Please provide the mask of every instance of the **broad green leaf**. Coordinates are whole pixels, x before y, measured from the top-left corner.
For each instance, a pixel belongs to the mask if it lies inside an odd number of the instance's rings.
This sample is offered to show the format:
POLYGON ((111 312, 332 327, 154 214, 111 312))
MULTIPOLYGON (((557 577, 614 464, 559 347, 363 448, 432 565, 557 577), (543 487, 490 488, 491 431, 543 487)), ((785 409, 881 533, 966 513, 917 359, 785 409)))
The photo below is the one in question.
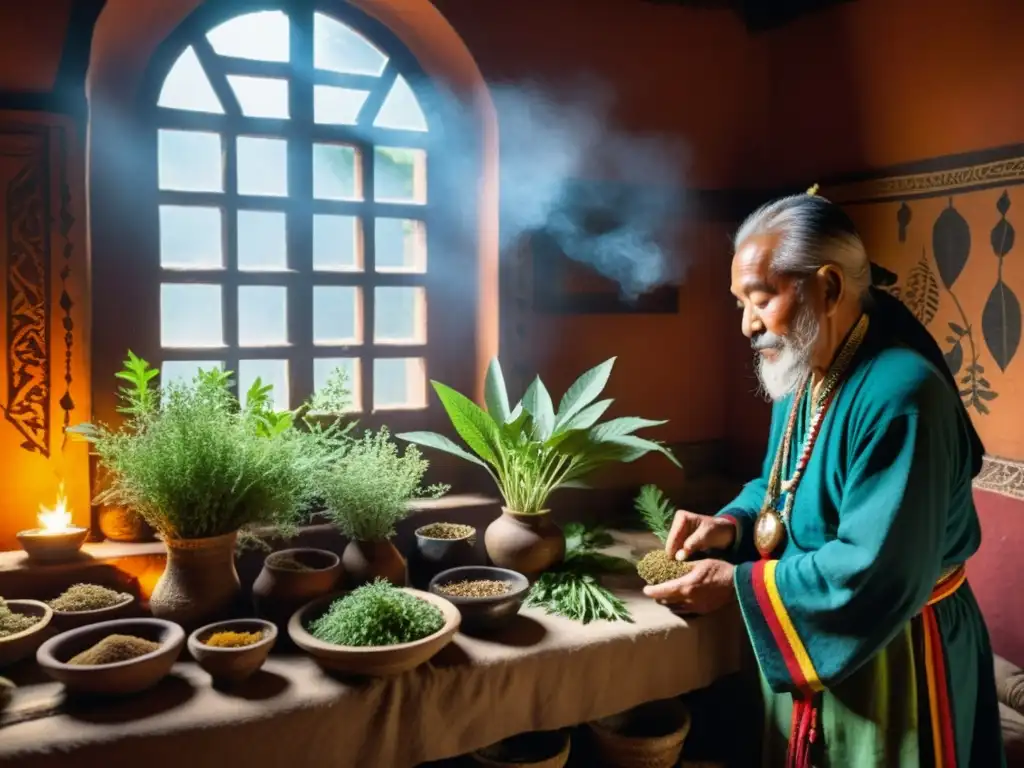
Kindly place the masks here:
POLYGON ((523 414, 523 408, 521 400, 511 411, 506 420, 506 424, 511 423, 517 420, 523 414))
POLYGON ((425 431, 416 431, 405 433, 395 434, 396 438, 424 447, 439 450, 484 467, 490 469, 486 463, 476 456, 470 453, 445 436, 436 433, 425 431))
POLYGON ((520 436, 522 436, 523 428, 530 418, 530 416, 521 406, 517 406, 516 410, 511 413, 509 419, 502 427, 501 430, 503 435, 513 444, 518 444, 520 436))
POLYGON ((483 460, 493 465, 499 465, 500 438, 498 427, 487 413, 471 400, 452 388, 432 380, 433 386, 447 413, 455 430, 467 445, 483 460))
POLYGON ((498 426, 504 424, 509 420, 510 410, 506 388, 501 367, 498 358, 494 358, 490 362, 486 376, 485 385, 485 401, 488 413, 498 426))
POLYGON ((664 420, 652 420, 636 417, 621 417, 596 426, 591 431, 592 438, 599 442, 603 442, 618 437, 629 435, 639 429, 663 425, 668 422, 664 420))
POLYGON ((559 423, 555 431, 556 435, 563 434, 575 430, 584 430, 592 428, 613 402, 613 399, 605 399, 589 405, 581 410, 572 417, 566 421, 559 423))
POLYGON ((555 489, 584 489, 588 490, 593 488, 590 484, 577 480, 571 480, 559 484, 555 489))
POLYGON ((545 441, 549 438, 554 428, 555 418, 553 404, 549 393, 538 375, 530 385, 523 398, 523 407, 533 418, 533 436, 536 440, 545 441))
POLYGON ((582 374, 567 390, 560 401, 557 414, 556 425, 561 425, 595 400, 603 390, 607 383, 616 359, 613 357, 582 374))
POLYGON ((627 450, 627 458, 620 459, 625 463, 629 463, 653 451, 663 454, 676 466, 681 469, 681 465, 673 453, 662 444, 633 435, 623 435, 610 439, 612 444, 621 446, 627 450))

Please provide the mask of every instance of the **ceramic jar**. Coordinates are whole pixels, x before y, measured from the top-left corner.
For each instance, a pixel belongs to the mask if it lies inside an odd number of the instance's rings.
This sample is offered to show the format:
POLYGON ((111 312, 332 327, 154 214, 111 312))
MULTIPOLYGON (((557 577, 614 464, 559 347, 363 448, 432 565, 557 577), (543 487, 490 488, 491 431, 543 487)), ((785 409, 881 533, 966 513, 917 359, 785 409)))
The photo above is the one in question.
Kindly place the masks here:
POLYGON ((534 514, 522 514, 503 507, 501 515, 485 529, 485 546, 488 556, 494 565, 521 573, 532 579, 544 571, 562 561, 565 554, 565 539, 561 529, 551 520, 547 510, 534 514))
POLYGON ((197 539, 165 539, 167 550, 167 562, 150 598, 150 611, 154 617, 178 623, 187 629, 195 629, 202 625, 227 616, 236 607, 241 587, 235 564, 236 531, 216 537, 197 539))
POLYGON ((337 554, 326 550, 307 548, 286 549, 268 555, 252 589, 253 606, 257 616, 274 623, 280 628, 286 628, 287 621, 295 611, 310 601, 338 590, 343 576, 341 560, 337 554))

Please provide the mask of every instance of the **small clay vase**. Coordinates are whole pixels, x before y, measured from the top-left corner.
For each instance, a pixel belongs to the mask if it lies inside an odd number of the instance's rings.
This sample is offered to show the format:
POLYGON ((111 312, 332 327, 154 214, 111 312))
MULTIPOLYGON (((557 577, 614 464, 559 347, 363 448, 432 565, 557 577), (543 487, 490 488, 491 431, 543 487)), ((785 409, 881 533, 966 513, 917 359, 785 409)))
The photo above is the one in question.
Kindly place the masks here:
POLYGON ((99 508, 98 523, 101 531, 108 540, 118 542, 146 542, 155 540, 155 534, 152 528, 137 514, 131 510, 118 506, 104 506, 99 508))
POLYGON ((273 622, 280 629, 286 629, 287 621, 296 610, 314 599, 339 590, 343 572, 340 558, 337 554, 323 549, 299 548, 274 552, 265 559, 263 567, 252 587, 253 608, 260 618, 273 622), (310 570, 299 570, 279 564, 286 559, 295 560, 310 570))
POLYGON ((384 579, 399 587, 407 586, 407 563, 391 540, 363 541, 351 540, 343 552, 342 561, 348 588, 354 588, 380 578, 384 579))
POLYGON ((175 622, 190 630, 219 619, 228 617, 235 607, 241 591, 240 581, 235 564, 236 531, 222 536, 198 539, 165 539, 167 558, 165 569, 156 584, 150 600, 150 611, 154 617, 175 622))
POLYGON ((486 528, 484 540, 487 554, 495 566, 519 572, 532 579, 563 560, 565 553, 565 538, 560 528, 552 522, 546 510, 535 514, 522 514, 503 507, 502 514, 486 528))
POLYGON ((415 588, 426 589, 433 577, 442 572, 454 568, 486 564, 476 550, 477 529, 470 527, 472 532, 461 538, 455 539, 440 539, 423 535, 432 525, 419 527, 414 533, 415 546, 409 554, 408 567, 409 578, 415 588))

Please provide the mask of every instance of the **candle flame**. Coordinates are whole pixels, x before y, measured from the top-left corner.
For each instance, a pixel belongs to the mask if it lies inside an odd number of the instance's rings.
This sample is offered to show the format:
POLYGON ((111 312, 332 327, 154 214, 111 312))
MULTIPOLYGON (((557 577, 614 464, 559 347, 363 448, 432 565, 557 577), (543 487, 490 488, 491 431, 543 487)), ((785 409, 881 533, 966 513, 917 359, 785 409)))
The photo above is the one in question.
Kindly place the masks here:
POLYGON ((56 505, 51 509, 41 504, 38 516, 39 523, 43 531, 47 533, 58 533, 67 531, 71 526, 71 513, 68 507, 64 489, 64 484, 62 480, 58 487, 56 505))

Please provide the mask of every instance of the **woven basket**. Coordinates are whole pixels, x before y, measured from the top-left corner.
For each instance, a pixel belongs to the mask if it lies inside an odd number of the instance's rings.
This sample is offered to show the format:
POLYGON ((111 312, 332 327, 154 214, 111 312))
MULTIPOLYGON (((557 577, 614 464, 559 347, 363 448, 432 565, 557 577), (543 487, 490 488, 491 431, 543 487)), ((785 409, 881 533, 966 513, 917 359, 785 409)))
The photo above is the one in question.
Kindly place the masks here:
POLYGON ((565 734, 564 746, 556 755, 533 762, 506 762, 483 755, 481 751, 473 752, 469 757, 478 765, 490 768, 564 768, 569 759, 571 743, 569 736, 565 734))
POLYGON ((678 764, 684 741, 689 732, 692 720, 689 711, 680 701, 672 699, 643 705, 625 713, 589 723, 589 727, 599 761, 608 768, 673 768, 678 764), (632 724, 652 721, 656 719, 665 725, 657 735, 627 735, 632 724))

